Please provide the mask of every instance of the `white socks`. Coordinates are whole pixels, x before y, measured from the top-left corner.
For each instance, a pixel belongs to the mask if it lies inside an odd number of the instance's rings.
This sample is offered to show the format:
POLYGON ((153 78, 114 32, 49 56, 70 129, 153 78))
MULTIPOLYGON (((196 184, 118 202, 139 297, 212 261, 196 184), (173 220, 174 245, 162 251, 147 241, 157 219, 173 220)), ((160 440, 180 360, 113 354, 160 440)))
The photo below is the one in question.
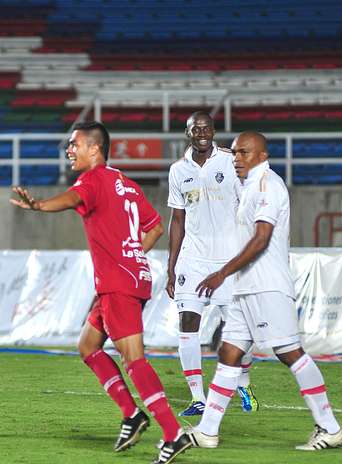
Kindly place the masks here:
POLYGON ((185 376, 193 398, 194 399, 205 403, 206 399, 203 388, 202 367, 201 368, 202 355, 200 341, 198 332, 179 332, 179 348, 178 350, 181 363, 183 370, 185 376))
POLYGON ((300 388, 300 392, 304 399, 312 414, 316 424, 327 430, 328 433, 332 434, 336 433, 341 429, 335 418, 331 409, 326 392, 326 389, 323 377, 319 369, 312 359, 308 354, 304 354, 301 358, 294 363, 290 368, 300 388))
POLYGON ((230 401, 233 396, 238 385, 238 380, 241 373, 241 368, 227 366, 223 364, 218 363, 215 375, 212 382, 209 387, 207 402, 201 421, 196 428, 205 434, 213 436, 214 435, 218 435, 219 427, 227 407, 230 401))

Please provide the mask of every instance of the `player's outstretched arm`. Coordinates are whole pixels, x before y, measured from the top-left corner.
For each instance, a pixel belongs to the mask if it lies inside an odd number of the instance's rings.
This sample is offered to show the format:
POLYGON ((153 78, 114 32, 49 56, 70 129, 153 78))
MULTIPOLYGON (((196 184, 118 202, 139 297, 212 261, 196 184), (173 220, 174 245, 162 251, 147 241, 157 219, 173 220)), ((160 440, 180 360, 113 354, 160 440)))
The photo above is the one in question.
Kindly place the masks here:
POLYGON ((196 290, 200 297, 203 293, 206 297, 211 297, 215 289, 217 289, 224 281, 224 279, 242 269, 256 259, 267 247, 272 235, 274 226, 268 222, 258 221, 255 225, 255 234, 238 255, 233 258, 218 271, 210 275, 197 286, 196 290))
POLYGON ((36 211, 49 212, 56 212, 63 211, 67 209, 71 209, 79 206, 82 202, 82 200, 78 193, 72 190, 64 192, 60 194, 45 200, 36 200, 28 191, 22 187, 15 187, 11 190, 18 195, 19 199, 11 198, 10 201, 12 204, 23 209, 36 211))
POLYGON ((162 234, 163 234, 164 230, 162 223, 158 223, 157 225, 147 232, 144 236, 142 240, 142 244, 143 250, 146 253, 153 248, 155 244, 162 234))

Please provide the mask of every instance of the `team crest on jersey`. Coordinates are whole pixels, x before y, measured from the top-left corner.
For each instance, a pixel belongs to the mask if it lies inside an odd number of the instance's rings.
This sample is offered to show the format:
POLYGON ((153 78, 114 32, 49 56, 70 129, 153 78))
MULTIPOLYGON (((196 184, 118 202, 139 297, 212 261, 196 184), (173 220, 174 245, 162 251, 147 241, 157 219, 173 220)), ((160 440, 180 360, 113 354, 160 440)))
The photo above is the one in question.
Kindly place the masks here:
POLYGON ((185 282, 185 276, 182 274, 181 273, 178 277, 178 284, 181 286, 183 286, 185 282))
POLYGON ((221 183, 224 179, 224 174, 221 172, 217 172, 215 176, 215 180, 219 183, 221 183))
POLYGON ((115 183, 115 188, 116 192, 119 196, 123 196, 125 193, 125 188, 121 179, 117 179, 115 183))

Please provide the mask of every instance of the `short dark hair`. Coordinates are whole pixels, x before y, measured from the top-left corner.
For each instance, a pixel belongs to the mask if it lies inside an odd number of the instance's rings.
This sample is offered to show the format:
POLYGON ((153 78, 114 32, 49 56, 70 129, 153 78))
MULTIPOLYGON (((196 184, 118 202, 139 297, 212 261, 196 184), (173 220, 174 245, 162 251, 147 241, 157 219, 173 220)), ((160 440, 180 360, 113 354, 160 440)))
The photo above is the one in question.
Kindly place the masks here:
POLYGON ((195 119, 202 117, 204 117, 208 119, 211 123, 211 124, 214 129, 214 121, 210 113, 206 111, 202 110, 200 110, 191 114, 187 120, 187 129, 189 129, 189 128, 195 119))
POLYGON ((99 145, 101 152, 103 156, 106 161, 108 160, 109 151, 110 147, 110 137, 108 132, 104 125, 100 122, 96 121, 91 121, 87 122, 82 122, 74 124, 73 130, 77 130, 84 131, 94 138, 95 143, 99 145))

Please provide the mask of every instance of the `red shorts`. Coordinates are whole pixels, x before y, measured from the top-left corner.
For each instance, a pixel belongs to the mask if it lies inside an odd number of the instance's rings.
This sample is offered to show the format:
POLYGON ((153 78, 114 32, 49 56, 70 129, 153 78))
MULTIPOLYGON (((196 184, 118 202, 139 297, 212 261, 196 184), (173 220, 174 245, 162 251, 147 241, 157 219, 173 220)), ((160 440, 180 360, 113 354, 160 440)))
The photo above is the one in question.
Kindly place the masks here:
POLYGON ((105 334, 112 340, 117 340, 125 337, 143 332, 142 311, 145 300, 121 293, 100 294, 95 300, 87 319, 91 325, 99 331, 105 334))

